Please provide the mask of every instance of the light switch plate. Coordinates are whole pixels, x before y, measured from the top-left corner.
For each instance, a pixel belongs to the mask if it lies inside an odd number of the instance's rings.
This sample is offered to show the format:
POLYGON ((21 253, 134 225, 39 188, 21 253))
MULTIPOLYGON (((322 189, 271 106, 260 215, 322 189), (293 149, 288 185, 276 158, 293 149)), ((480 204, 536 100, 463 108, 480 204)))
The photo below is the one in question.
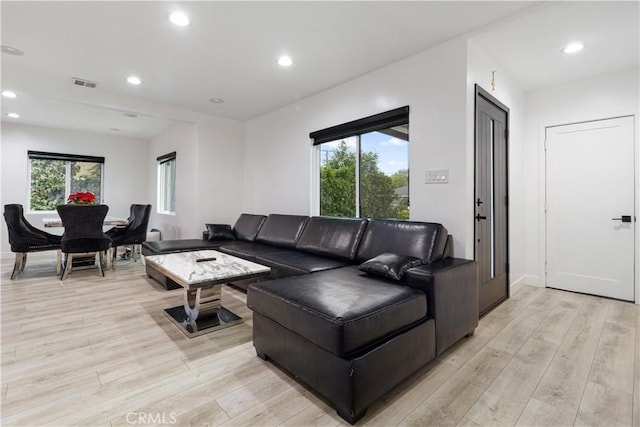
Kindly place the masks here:
POLYGON ((449 179, 449 169, 435 169, 431 170, 427 170, 425 176, 425 184, 447 184, 449 179))

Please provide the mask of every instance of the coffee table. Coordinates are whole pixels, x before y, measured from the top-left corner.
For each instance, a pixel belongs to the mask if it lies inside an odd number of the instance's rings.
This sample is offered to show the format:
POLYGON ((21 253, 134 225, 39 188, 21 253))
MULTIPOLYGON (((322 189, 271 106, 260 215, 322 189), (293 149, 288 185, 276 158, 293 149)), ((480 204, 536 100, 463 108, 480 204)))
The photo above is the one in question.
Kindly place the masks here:
POLYGON ((264 276, 270 274, 270 268, 262 265, 213 250, 197 251, 148 256, 146 257, 147 273, 153 277, 159 274, 168 277, 184 288, 184 305, 170 308, 164 310, 165 314, 188 337, 194 337, 206 333, 232 326, 242 322, 242 318, 223 307, 221 301, 221 290, 222 284, 235 280, 247 279, 264 276))

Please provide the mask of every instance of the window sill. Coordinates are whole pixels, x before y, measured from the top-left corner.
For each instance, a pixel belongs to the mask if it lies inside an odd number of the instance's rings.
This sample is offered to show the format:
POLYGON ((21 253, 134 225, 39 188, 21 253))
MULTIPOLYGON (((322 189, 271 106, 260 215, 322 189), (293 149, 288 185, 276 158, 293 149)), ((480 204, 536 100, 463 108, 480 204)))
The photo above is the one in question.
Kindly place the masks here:
POLYGON ((160 215, 175 216, 176 214, 175 212, 165 211, 158 211, 157 213, 160 215))

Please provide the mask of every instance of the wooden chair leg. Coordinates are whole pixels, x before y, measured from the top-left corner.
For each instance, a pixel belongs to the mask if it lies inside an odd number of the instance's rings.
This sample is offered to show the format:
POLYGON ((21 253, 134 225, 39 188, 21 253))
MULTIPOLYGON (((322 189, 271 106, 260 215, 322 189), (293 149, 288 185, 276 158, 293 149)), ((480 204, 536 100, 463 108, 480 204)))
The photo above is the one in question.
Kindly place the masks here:
POLYGON ((68 274, 70 274, 72 265, 73 255, 73 254, 68 253, 70 254, 65 254, 65 258, 64 267, 61 277, 61 281, 65 279, 68 274))
POLYGON ((56 266, 56 274, 59 275, 61 274, 62 258, 62 253, 60 249, 58 251, 57 249, 56 266))
POLYGON ((102 254, 102 265, 104 269, 109 269, 107 268, 112 267, 112 263, 111 256, 113 248, 110 247, 109 249, 103 251, 102 254))
POLYGON ((22 271, 22 266, 24 253, 16 253, 15 259, 14 266, 11 276, 11 280, 14 280, 18 274, 22 271))
POLYGON ((99 272, 100 273, 103 278, 104 276, 103 264, 104 260, 104 252, 102 251, 98 251, 96 254, 96 260, 99 272))
POLYGON ((117 259, 117 246, 111 248, 112 253, 111 254, 111 269, 114 270, 116 269, 117 259))
POLYGON ((26 266, 27 258, 28 253, 23 253, 22 262, 20 270, 21 274, 23 272, 26 266))

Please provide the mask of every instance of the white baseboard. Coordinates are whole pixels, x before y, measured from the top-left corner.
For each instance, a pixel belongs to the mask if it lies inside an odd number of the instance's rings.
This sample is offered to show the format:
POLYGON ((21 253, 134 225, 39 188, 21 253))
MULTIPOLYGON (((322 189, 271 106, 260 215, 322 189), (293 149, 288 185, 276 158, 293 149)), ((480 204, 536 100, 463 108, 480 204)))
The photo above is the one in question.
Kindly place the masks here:
POLYGON ((517 292, 525 285, 540 287, 544 287, 539 281, 539 277, 531 275, 522 275, 521 277, 514 281, 510 284, 510 294, 512 295, 517 292))

